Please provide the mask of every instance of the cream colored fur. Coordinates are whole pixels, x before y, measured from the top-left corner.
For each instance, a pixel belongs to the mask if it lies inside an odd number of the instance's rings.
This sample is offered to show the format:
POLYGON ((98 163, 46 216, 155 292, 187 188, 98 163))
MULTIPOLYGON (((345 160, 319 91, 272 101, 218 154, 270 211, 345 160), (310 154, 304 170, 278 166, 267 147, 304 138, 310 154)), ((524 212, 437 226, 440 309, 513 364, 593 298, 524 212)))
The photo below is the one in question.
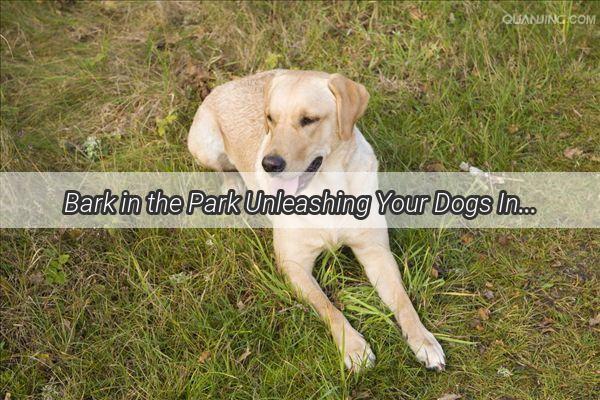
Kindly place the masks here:
MULTIPOLYGON (((316 156, 324 157, 319 171, 332 172, 376 172, 378 163, 372 149, 355 125, 367 106, 369 95, 363 86, 340 75, 309 71, 273 70, 232 81, 215 88, 198 109, 188 136, 188 149, 203 166, 219 171, 239 171, 247 187, 254 188, 267 176, 260 163, 266 154, 278 153, 287 161, 286 172, 301 174, 316 156), (303 126, 298 122, 305 116, 319 118, 316 122, 303 126)), ((445 357, 442 348, 432 334, 422 324, 404 289, 396 261, 390 250, 387 229, 307 229, 274 229, 274 246, 277 265, 300 297, 310 304, 327 324, 348 368, 353 370, 372 365, 375 357, 369 345, 326 296, 313 276, 312 271, 315 260, 324 249, 342 244, 349 246, 365 269, 366 274, 384 302, 393 312, 406 340, 418 359, 429 368, 441 370, 445 367, 445 357)), ((343 182, 351 193, 355 187, 363 187, 366 182, 354 182, 349 174, 348 182, 343 182)), ((229 182, 239 186, 241 182, 229 182)))

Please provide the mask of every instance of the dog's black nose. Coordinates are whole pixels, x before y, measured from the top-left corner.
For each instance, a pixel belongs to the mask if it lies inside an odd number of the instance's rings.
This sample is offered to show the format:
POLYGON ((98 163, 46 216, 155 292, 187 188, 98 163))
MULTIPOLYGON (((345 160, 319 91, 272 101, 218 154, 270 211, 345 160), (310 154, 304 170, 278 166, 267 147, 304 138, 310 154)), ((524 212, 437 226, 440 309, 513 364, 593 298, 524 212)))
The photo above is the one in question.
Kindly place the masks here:
POLYGON ((265 171, 271 173, 281 172, 285 169, 286 165, 285 160, 281 157, 277 155, 269 155, 264 157, 262 161, 262 165, 265 171))

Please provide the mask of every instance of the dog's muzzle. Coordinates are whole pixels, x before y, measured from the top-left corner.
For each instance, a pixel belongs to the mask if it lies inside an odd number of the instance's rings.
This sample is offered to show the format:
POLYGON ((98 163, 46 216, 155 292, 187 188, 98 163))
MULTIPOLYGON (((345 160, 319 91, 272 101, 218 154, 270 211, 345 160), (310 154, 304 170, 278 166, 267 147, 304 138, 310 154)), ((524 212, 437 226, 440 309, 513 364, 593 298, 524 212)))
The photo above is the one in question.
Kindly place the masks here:
POLYGON ((317 171, 320 167, 322 163, 323 159, 323 157, 319 156, 320 157, 316 157, 311 163, 306 170, 305 173, 313 173, 317 171))

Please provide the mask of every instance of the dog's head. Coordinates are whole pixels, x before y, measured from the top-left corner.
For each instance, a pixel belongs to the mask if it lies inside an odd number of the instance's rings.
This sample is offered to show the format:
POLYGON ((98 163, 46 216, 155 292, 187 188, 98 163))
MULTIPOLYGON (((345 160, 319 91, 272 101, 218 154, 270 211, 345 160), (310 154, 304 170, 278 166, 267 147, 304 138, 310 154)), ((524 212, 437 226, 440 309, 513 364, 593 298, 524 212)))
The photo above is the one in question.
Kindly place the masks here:
POLYGON ((369 95, 364 86, 338 74, 331 74, 309 71, 286 71, 275 75, 265 89, 265 125, 268 137, 262 161, 262 165, 265 171, 272 174, 283 172, 292 175, 315 172, 320 168, 325 158, 344 141, 354 140, 353 126, 363 114, 367 106, 369 95))

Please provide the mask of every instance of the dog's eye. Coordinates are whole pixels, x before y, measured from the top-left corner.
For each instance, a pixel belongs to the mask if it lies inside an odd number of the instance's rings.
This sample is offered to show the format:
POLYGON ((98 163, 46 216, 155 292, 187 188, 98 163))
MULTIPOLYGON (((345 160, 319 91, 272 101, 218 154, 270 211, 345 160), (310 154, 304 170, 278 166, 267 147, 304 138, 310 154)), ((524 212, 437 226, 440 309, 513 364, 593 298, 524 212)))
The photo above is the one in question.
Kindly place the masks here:
POLYGON ((267 119, 269 122, 273 122, 272 118, 270 114, 267 115, 267 119))
POLYGON ((303 128, 304 127, 318 121, 318 118, 314 118, 306 117, 306 116, 302 118, 301 117, 300 124, 303 128))

